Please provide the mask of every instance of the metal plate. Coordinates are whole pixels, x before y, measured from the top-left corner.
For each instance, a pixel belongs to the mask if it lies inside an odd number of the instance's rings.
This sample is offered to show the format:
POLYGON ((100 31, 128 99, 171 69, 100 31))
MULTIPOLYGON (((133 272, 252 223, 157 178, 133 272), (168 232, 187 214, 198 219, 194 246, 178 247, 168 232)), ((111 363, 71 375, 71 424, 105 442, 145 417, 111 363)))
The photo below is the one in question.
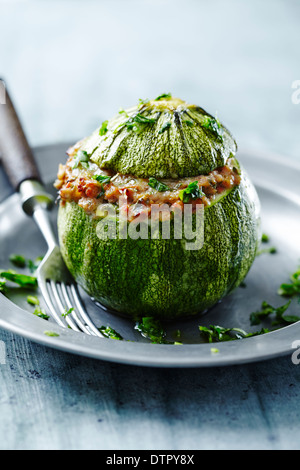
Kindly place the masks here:
MULTIPOLYGON (((270 156, 241 152, 239 158, 249 174, 257 189, 262 205, 262 230, 270 236, 270 243, 278 249, 276 254, 261 254, 255 261, 246 279, 246 287, 240 287, 204 315, 190 320, 172 322, 167 324, 168 339, 182 341, 183 345, 163 345, 151 344, 134 329, 134 323, 127 319, 112 315, 97 306, 81 291, 87 309, 97 326, 109 325, 121 334, 125 340, 119 341, 95 337, 65 329, 32 315, 33 308, 26 303, 26 293, 20 289, 12 289, 9 299, 0 293, 0 327, 44 345, 68 352, 103 360, 136 365, 162 367, 206 367, 239 364, 264 360, 292 353, 294 340, 300 340, 300 322, 263 335, 227 342, 211 344, 204 343, 199 333, 199 325, 220 325, 226 327, 239 327, 249 332, 259 330, 263 325, 251 327, 249 317, 251 312, 259 310, 263 300, 277 307, 287 301, 277 294, 277 289, 282 282, 288 281, 289 275, 297 268, 300 255, 299 235, 300 231, 300 165, 281 156, 270 156), (58 332, 59 337, 49 337, 44 334, 45 329, 58 332), (174 332, 181 330, 181 339, 177 339, 174 332), (219 352, 212 352, 212 346, 217 348, 219 352)), ((45 252, 46 246, 33 221, 22 213, 19 202, 19 196, 14 194, 0 204, 0 269, 13 268, 8 259, 10 253, 20 253, 33 260, 45 252)), ((36 149, 35 153, 43 174, 47 176, 49 190, 56 173, 58 163, 64 161, 64 154, 67 144, 36 149)), ((297 315, 299 307, 295 298, 289 309, 289 313, 297 315)), ((56 218, 56 209, 52 214, 54 225, 56 218)))

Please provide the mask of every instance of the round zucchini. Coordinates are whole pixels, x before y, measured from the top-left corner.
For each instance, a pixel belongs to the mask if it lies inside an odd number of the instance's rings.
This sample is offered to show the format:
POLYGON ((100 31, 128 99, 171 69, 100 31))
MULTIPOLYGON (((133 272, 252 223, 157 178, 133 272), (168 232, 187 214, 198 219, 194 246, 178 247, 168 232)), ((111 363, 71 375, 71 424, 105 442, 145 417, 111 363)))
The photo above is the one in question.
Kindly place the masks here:
MULTIPOLYGON (((151 316, 163 319, 189 317, 205 311, 214 305, 243 281, 255 258, 260 236, 259 200, 252 184, 243 168, 239 166, 240 184, 227 191, 204 209, 204 232, 203 247, 193 250, 186 249, 187 240, 174 238, 174 228, 171 222, 171 235, 168 240, 163 237, 161 227, 157 238, 112 238, 102 239, 97 232, 99 218, 84 211, 76 201, 65 201, 60 204, 58 220, 59 239, 62 255, 72 275, 89 295, 110 309, 136 319, 142 316, 151 316)), ((176 179, 189 176, 206 175, 213 170, 226 164, 228 158, 234 156, 237 149, 235 141, 227 129, 216 119, 201 108, 173 98, 168 95, 163 96, 122 112, 115 118, 105 123, 90 136, 82 141, 79 146, 99 168, 143 178, 151 177, 176 179)), ((197 223, 193 214, 193 227, 197 223)), ((118 216, 115 224, 119 227, 118 216)))

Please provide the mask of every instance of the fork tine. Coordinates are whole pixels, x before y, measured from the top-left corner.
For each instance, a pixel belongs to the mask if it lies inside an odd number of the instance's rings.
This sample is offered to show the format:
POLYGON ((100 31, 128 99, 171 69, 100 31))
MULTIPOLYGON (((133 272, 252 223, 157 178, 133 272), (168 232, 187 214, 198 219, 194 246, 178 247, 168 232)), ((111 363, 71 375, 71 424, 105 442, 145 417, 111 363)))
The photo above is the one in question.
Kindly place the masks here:
POLYGON ((95 335, 102 338, 104 337, 91 320, 90 318, 83 307, 82 303, 80 300, 80 295, 78 291, 77 285, 72 284, 69 286, 71 293, 72 291, 73 298, 75 302, 77 309, 80 313, 81 316, 89 327, 93 333, 95 335))
POLYGON ((47 282, 46 284, 40 283, 39 286, 40 289, 43 297, 46 303, 48 309, 54 319, 60 326, 65 327, 66 327, 66 325, 62 318, 59 316, 51 300, 48 290, 49 287, 47 282))
POLYGON ((70 326, 74 331, 81 332, 103 338, 103 336, 93 323, 86 312, 80 300, 80 295, 74 284, 67 284, 54 281, 50 279, 47 283, 52 296, 48 295, 48 301, 51 312, 56 320, 65 327, 70 326), (63 319, 58 315, 57 310, 62 314, 68 309, 73 308, 73 311, 63 319), (51 297, 55 299, 56 306, 51 301, 51 297))
POLYGON ((60 283, 60 287, 68 309, 73 308, 73 310, 71 313, 71 315, 73 319, 82 331, 86 333, 87 334, 91 334, 89 330, 86 326, 81 320, 76 311, 74 308, 74 304, 72 303, 67 291, 67 287, 64 283, 60 283))
MULTIPOLYGON (((60 310, 61 316, 66 310, 66 306, 63 305, 57 288, 58 284, 59 283, 56 283, 52 280, 50 280, 49 285, 56 302, 59 312, 60 310)), ((73 319, 68 316, 66 317, 65 318, 65 322, 74 330, 78 332, 80 331, 76 324, 74 323, 73 319)))

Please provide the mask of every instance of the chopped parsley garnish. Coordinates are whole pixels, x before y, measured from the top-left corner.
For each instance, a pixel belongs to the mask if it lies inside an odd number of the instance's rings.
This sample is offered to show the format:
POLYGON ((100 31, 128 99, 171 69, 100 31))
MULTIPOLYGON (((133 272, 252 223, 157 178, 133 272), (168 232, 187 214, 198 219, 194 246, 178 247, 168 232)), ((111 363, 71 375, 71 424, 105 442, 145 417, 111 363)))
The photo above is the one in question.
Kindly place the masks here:
POLYGON ((35 315, 42 319, 47 320, 51 317, 50 316, 46 314, 44 310, 43 310, 38 306, 37 306, 33 313, 35 315))
POLYGON ((262 242, 264 243, 268 243, 269 241, 269 237, 268 235, 263 233, 261 239, 262 242))
POLYGON ((108 120, 105 120, 101 125, 99 131, 99 135, 102 136, 106 134, 108 130, 107 126, 108 124, 108 120))
POLYGON ((128 113, 122 108, 119 109, 119 114, 123 114, 127 117, 129 117, 128 113))
POLYGON ((23 255, 15 254, 11 254, 13 255, 10 255, 9 259, 11 263, 20 268, 24 268, 28 267, 31 273, 32 273, 37 270, 38 266, 42 260, 44 258, 42 257, 38 257, 34 262, 30 259, 26 259, 23 255))
POLYGON ((191 120, 189 120, 185 119, 187 120, 182 121, 190 127, 193 127, 194 126, 194 122, 191 120))
MULTIPOLYGON (((146 125, 153 124, 156 122, 158 117, 156 118, 149 118, 139 113, 136 114, 136 115, 128 118, 127 121, 121 123, 115 128, 113 132, 116 133, 122 128, 125 126, 127 129, 127 131, 132 131, 137 133, 137 134, 143 131, 144 130, 146 125)), ((129 116, 128 115, 125 111, 121 110, 120 109, 119 114, 123 114, 123 112, 127 118, 129 116)))
POLYGON ((171 127, 171 123, 172 122, 168 121, 164 123, 158 133, 161 134, 171 127))
POLYGON ((37 287, 37 281, 36 277, 34 277, 22 274, 17 273, 11 270, 9 271, 0 271, 0 277, 5 278, 5 279, 17 284, 22 287, 26 289, 38 288, 37 287))
POLYGON ((164 99, 168 99, 172 97, 172 94, 170 93, 166 93, 168 94, 162 94, 157 97, 154 101, 158 101, 164 99))
POLYGON ((44 333, 46 336, 53 337, 57 337, 61 336, 59 334, 52 331, 44 331, 44 333))
POLYGON ((62 317, 65 318, 69 315, 74 311, 74 308, 72 307, 68 309, 66 308, 64 313, 61 314, 62 317))
POLYGON ((250 318, 251 325, 258 325, 262 320, 270 315, 274 314, 275 318, 272 323, 273 326, 277 325, 288 324, 294 323, 300 320, 300 317, 293 315, 284 315, 284 314, 290 305, 291 301, 290 299, 286 304, 276 308, 264 301, 261 306, 261 311, 251 313, 250 318))
POLYGON ((142 106, 148 103, 149 101, 149 99, 139 99, 139 106, 142 106))
POLYGON ((10 262, 16 266, 21 268, 25 268, 27 263, 26 264, 26 260, 24 256, 16 254, 11 254, 9 258, 10 262))
POLYGON ((38 264, 34 264, 36 263, 31 260, 28 260, 27 263, 28 263, 28 267, 31 273, 33 273, 37 270, 38 266, 38 264))
POLYGON ((89 165, 89 157, 87 152, 83 150, 79 150, 74 158, 74 162, 73 169, 79 168, 78 167, 80 164, 83 168, 88 169, 89 165))
POLYGON ((160 182, 156 179, 152 177, 150 178, 149 179, 149 183, 148 181, 149 186, 156 190, 160 192, 163 192, 169 190, 169 187, 163 183, 160 182))
MULTIPOLYGON (((235 340, 264 334, 273 331, 268 328, 261 328, 261 330, 249 333, 240 328, 226 328, 221 326, 209 325, 209 327, 203 326, 199 326, 199 330, 201 334, 209 343, 235 340)), ((272 326, 280 326, 294 323, 300 320, 300 317, 292 315, 284 315, 291 302, 291 300, 285 304, 276 308, 266 302, 262 302, 261 310, 250 314, 250 321, 251 325, 258 325, 263 320, 271 315, 276 315, 272 322, 272 326)))
POLYGON ((123 337, 112 328, 108 326, 103 326, 97 329, 102 333, 104 337, 117 340, 123 340, 123 337))
POLYGON ((33 312, 34 315, 45 320, 47 320, 51 317, 45 313, 45 311, 40 308, 40 302, 38 298, 38 297, 30 295, 28 296, 27 297, 27 302, 31 305, 35 306, 36 307, 34 311, 33 312))
POLYGON ((277 252, 277 251, 276 247, 269 247, 271 248, 266 248, 262 249, 257 252, 256 256, 258 256, 265 253, 274 254, 278 253, 277 252))
POLYGON ((272 323, 273 326, 281 324, 290 324, 300 320, 300 317, 297 316, 285 315, 284 314, 290 305, 291 300, 285 304, 277 308, 274 307, 264 301, 261 306, 261 310, 256 312, 251 313, 250 318, 251 325, 256 325, 260 323, 264 319, 270 315, 275 315, 275 319, 272 323))
POLYGON ((238 328, 226 328, 219 326, 209 325, 209 327, 199 326, 199 330, 201 335, 210 343, 215 342, 213 341, 219 342, 230 341, 268 333, 270 330, 266 328, 263 328, 259 331, 252 333, 248 333, 242 329, 238 328))
POLYGON ((137 133, 140 133, 145 127, 145 125, 151 124, 151 125, 155 123, 157 120, 156 118, 149 118, 138 113, 133 117, 129 118, 125 123, 125 127, 126 126, 128 131, 133 131, 137 133))
POLYGON ((144 317, 136 323, 135 329, 139 331, 143 336, 151 340, 151 342, 157 344, 161 344, 166 343, 165 339, 166 333, 160 321, 152 317, 144 317))
POLYGON ((219 353, 219 349, 213 347, 211 348, 210 349, 210 350, 212 354, 216 354, 219 353))
POLYGON ((39 298, 35 296, 30 295, 28 296, 27 297, 27 303, 31 305, 39 305, 40 303, 39 298))
POLYGON ((289 297, 300 296, 300 269, 297 270, 297 271, 293 273, 290 277, 291 283, 285 283, 281 284, 278 290, 278 294, 285 297, 289 297))
POLYGON ((4 295, 7 291, 6 282, 6 279, 0 277, 0 293, 1 291, 4 295))
POLYGON ((93 178, 99 182, 101 187, 101 190, 97 197, 97 199, 98 199, 104 195, 105 193, 104 189, 103 184, 107 184, 110 182, 111 178, 111 176, 103 175, 94 175, 93 178))
POLYGON ((106 184, 110 182, 111 178, 111 176, 103 175, 95 175, 92 177, 98 181, 98 182, 102 184, 106 184))
MULTIPOLYGON (((258 256, 262 254, 267 253, 273 254, 277 253, 277 251, 276 247, 272 246, 271 247, 263 248, 257 251, 256 256, 258 256)), ((265 244, 269 242, 269 236, 265 234, 262 234, 261 238, 261 242, 265 244)))
POLYGON ((197 199, 202 197, 205 195, 199 187, 197 181, 194 181, 189 184, 187 188, 184 189, 179 192, 179 197, 184 203, 188 203, 191 199, 197 199))
POLYGON ((220 142, 223 142, 223 130, 221 126, 220 122, 218 119, 212 118, 206 115, 201 125, 206 129, 213 133, 217 138, 220 142))

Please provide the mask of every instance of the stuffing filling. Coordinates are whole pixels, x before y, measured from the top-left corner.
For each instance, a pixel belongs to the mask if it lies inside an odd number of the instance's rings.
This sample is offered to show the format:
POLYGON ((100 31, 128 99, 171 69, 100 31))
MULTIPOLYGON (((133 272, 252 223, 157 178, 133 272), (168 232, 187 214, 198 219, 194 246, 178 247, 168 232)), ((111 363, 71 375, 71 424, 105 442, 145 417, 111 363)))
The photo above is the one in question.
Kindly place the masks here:
POLYGON ((231 189, 240 184, 240 175, 234 158, 229 158, 224 166, 216 169, 206 175, 175 179, 138 178, 131 175, 125 175, 108 170, 100 170, 98 166, 89 161, 85 152, 81 152, 74 146, 68 153, 69 157, 65 165, 60 164, 55 186, 58 190, 62 205, 67 201, 74 201, 88 213, 97 217, 102 205, 107 203, 118 204, 122 196, 122 207, 127 213, 128 221, 132 220, 141 214, 151 215, 151 205, 156 204, 161 205, 166 204, 174 209, 183 208, 185 204, 192 204, 194 209, 197 204, 210 205, 223 192, 231 189))

